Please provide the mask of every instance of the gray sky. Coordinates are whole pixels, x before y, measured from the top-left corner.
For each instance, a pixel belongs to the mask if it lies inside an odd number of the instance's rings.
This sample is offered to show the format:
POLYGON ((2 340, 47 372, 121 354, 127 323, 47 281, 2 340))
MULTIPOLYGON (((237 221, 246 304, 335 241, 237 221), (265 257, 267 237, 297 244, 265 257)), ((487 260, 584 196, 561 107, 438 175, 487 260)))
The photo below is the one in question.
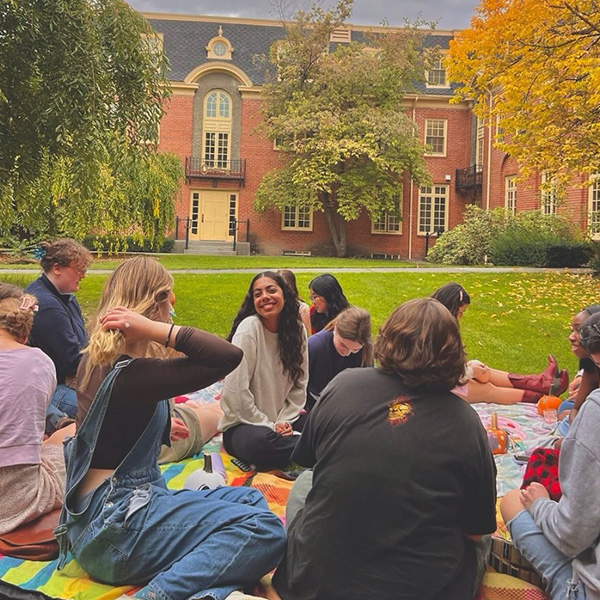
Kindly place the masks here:
MULTIPOLYGON (((355 0, 354 11, 350 22, 355 24, 376 25, 386 18, 391 26, 402 25, 404 17, 414 20, 419 17, 429 21, 437 21, 437 29, 462 29, 468 27, 479 1, 471 0, 355 0)), ((216 3, 212 0, 128 0, 129 4, 140 12, 165 12, 195 15, 219 15, 250 18, 278 19, 279 13, 274 7, 277 0, 224 0, 216 3)), ((284 0, 291 9, 288 14, 293 14, 295 8, 303 8, 310 4, 303 0, 284 0)), ((333 2, 325 0, 322 4, 330 7, 333 2)))

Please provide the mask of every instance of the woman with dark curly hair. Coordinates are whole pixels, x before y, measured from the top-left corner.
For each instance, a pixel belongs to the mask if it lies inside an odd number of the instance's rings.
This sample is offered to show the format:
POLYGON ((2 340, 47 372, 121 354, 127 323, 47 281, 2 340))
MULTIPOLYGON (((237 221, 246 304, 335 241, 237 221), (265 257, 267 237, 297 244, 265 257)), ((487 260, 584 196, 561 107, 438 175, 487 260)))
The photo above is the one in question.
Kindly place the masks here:
POLYGON ((482 535, 495 531, 495 467, 486 434, 475 410, 451 392, 465 372, 465 356, 456 319, 436 299, 413 299, 397 308, 381 328, 375 347, 379 368, 346 369, 331 382, 311 412, 292 459, 314 469, 313 486, 302 509, 289 525, 287 552, 272 581, 282 600, 305 598, 313 600, 400 600, 468 600, 475 596, 478 581, 486 562, 477 560, 476 543, 482 535))
POLYGON ((295 432, 301 431, 305 417, 299 413, 305 405, 308 367, 305 330, 300 320, 297 301, 281 276, 269 270, 255 276, 235 318, 228 339, 245 352, 239 367, 225 378, 221 402, 224 415, 220 422, 225 448, 228 453, 253 465, 258 469, 282 468, 287 465, 298 438, 295 432))
POLYGON ((320 331, 343 310, 350 306, 337 279, 333 276, 327 273, 315 277, 309 284, 310 299, 313 303, 310 309, 311 333, 313 334, 320 331))

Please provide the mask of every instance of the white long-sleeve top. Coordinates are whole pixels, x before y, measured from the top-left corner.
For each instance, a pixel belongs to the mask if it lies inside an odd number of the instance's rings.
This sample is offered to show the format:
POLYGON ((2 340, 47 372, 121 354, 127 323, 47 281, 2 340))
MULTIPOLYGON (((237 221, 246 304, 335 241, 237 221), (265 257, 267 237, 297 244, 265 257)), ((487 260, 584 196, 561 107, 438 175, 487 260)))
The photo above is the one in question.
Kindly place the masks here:
POLYGON ((266 329, 258 316, 254 315, 242 320, 231 342, 243 350, 244 356, 239 366, 225 378, 221 400, 221 404, 224 414, 219 423, 219 429, 223 431, 243 423, 273 428, 275 423, 296 421, 305 403, 308 377, 308 359, 306 333, 303 327, 302 354, 302 362, 303 374, 296 388, 288 374, 284 371, 279 356, 278 335, 266 329))

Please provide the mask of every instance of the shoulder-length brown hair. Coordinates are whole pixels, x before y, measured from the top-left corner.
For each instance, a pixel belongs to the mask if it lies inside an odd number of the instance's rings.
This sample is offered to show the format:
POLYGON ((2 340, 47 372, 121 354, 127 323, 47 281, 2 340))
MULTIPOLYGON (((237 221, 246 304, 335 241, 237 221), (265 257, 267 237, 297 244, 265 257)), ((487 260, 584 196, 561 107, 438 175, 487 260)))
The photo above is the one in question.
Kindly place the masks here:
POLYGON ((458 384, 465 372, 465 355, 457 321, 441 303, 432 298, 422 298, 408 301, 397 307, 382 326, 375 344, 375 355, 379 362, 379 367, 385 372, 399 375, 406 386, 413 389, 434 390, 450 390, 458 384))

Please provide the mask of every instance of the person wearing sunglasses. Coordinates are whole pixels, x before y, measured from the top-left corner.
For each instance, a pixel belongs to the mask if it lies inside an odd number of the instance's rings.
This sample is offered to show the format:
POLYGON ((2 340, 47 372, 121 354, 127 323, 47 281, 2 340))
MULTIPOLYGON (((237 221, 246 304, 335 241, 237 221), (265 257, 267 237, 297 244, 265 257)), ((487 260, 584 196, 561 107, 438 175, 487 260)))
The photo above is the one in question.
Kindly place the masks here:
POLYGON ((356 307, 351 307, 344 310, 322 330, 308 339, 309 367, 309 378, 305 408, 309 413, 325 387, 338 373, 348 368, 372 366, 373 358, 373 347, 371 335, 371 316, 366 310, 356 307))
POLYGON ((75 389, 75 376, 88 336, 80 307, 74 295, 92 260, 91 254, 85 247, 73 240, 65 238, 50 243, 44 242, 34 253, 40 260, 43 274, 24 290, 35 296, 39 304, 39 310, 35 315, 28 345, 38 348, 48 355, 54 364, 56 371, 57 385, 47 412, 46 434, 50 434, 59 427, 75 418, 77 411, 77 399, 75 389))

